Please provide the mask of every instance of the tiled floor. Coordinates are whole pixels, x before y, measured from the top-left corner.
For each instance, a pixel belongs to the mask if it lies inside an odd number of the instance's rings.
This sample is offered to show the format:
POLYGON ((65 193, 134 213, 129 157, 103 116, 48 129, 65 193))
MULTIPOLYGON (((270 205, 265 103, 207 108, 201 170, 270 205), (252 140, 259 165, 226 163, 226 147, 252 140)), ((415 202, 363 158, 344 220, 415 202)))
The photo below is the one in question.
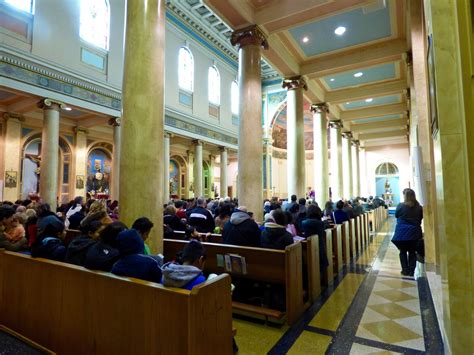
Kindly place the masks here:
POLYGON ((431 298, 423 276, 416 281, 412 278, 401 278, 397 249, 390 241, 395 221, 390 217, 373 237, 373 241, 352 266, 355 272, 345 270, 335 281, 335 288, 325 292, 297 323, 291 327, 268 326, 245 320, 236 319, 233 324, 237 329, 236 340, 240 349, 239 354, 380 354, 404 354, 442 353, 442 345, 437 322, 434 328, 432 323, 436 318, 431 298), (425 310, 422 315, 421 309, 425 310))

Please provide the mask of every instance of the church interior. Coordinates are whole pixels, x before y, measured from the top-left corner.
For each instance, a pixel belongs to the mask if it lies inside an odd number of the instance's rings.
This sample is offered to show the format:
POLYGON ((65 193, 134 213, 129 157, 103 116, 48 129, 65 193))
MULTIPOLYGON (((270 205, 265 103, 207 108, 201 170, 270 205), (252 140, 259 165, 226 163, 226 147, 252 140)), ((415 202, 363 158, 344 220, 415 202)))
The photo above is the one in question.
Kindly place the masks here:
MULTIPOLYGON (((468 137, 474 137, 474 1, 467 0, 0 0, 0 197, 5 211, 0 211, 0 347, 51 354, 140 354, 369 354, 382 353, 431 354, 470 354, 474 352, 474 148, 468 137), (204 207, 214 220, 220 217, 210 206, 232 204, 233 214, 245 211, 262 231, 278 218, 263 207, 290 209, 293 195, 303 199, 304 214, 315 204, 333 224, 319 235, 301 238, 279 251, 226 243, 225 230, 195 231, 205 248, 203 273, 218 275, 187 291, 100 271, 36 257, 30 249, 12 251, 1 243, 7 227, 7 209, 44 205, 66 221, 65 239, 77 232, 66 223, 79 196, 89 209, 97 200, 107 205, 108 218, 130 227, 142 216, 148 217, 154 227, 144 239, 146 249, 166 262, 185 254, 189 230, 179 232, 162 220, 172 211, 204 207), (407 204, 406 189, 413 190, 422 212, 423 255, 417 261, 415 271, 400 274, 399 246, 392 242, 400 221, 399 206, 407 204), (362 212, 339 224, 330 212, 339 200, 362 212), (245 290, 260 288, 250 303, 243 302, 245 290)), ((196 213, 183 215, 189 222, 196 213)))

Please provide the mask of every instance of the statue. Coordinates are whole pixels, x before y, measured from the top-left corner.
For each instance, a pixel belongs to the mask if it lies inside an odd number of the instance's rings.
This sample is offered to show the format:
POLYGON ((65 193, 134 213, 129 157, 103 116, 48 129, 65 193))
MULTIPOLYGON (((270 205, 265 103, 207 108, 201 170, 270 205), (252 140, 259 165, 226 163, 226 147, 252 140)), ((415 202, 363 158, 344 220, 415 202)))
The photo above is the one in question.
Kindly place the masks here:
POLYGON ((390 193, 392 192, 389 180, 387 178, 386 180, 384 188, 385 186, 385 193, 390 193))

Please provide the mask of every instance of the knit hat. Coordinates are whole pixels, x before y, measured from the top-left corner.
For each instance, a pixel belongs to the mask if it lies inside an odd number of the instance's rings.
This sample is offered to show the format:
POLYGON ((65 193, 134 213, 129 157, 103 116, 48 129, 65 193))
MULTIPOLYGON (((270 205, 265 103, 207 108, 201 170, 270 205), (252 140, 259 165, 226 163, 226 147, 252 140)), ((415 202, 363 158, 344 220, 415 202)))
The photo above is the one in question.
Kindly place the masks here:
POLYGON ((64 231, 65 227, 63 222, 57 217, 55 215, 51 215, 41 219, 38 226, 38 234, 44 235, 48 234, 52 235, 56 235, 61 232, 64 231))

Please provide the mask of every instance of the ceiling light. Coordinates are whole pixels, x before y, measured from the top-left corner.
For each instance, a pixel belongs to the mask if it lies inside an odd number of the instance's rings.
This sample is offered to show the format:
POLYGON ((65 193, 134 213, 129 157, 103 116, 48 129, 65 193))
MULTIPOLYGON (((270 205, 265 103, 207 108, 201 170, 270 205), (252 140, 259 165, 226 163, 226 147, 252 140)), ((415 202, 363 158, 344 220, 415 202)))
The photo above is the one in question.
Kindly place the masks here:
POLYGON ((358 72, 354 74, 354 77, 358 77, 356 78, 363 76, 363 73, 362 72, 358 72))
POLYGON ((351 102, 346 102, 346 105, 349 105, 350 103, 351 102))
POLYGON ((346 28, 344 26, 340 26, 335 29, 334 33, 339 36, 343 35, 346 31, 346 28))
POLYGON ((369 103, 373 101, 373 98, 369 98, 364 101, 368 103, 369 103))
POLYGON ((333 82, 336 80, 333 78, 331 78, 330 81, 333 82))
POLYGON ((72 109, 73 108, 67 107, 65 108, 63 109, 67 111, 72 111, 72 109))
POLYGON ((310 39, 306 36, 302 38, 302 42, 305 43, 307 43, 309 40, 310 39))

